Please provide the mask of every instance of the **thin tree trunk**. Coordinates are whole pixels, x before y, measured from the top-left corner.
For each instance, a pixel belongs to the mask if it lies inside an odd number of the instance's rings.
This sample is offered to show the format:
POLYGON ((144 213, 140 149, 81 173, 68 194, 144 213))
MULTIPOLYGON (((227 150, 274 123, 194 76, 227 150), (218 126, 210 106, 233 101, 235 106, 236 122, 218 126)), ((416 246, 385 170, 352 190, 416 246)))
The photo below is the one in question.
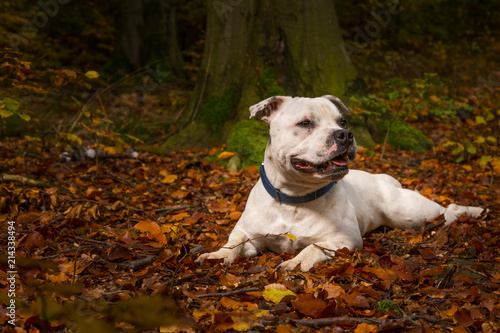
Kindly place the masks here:
POLYGON ((175 10, 175 3, 171 0, 158 1, 156 0, 124 0, 121 3, 121 21, 120 36, 119 36, 121 48, 130 64, 136 69, 142 67, 150 66, 157 72, 169 72, 178 79, 184 79, 185 75, 183 69, 183 59, 178 42, 176 17, 175 10))

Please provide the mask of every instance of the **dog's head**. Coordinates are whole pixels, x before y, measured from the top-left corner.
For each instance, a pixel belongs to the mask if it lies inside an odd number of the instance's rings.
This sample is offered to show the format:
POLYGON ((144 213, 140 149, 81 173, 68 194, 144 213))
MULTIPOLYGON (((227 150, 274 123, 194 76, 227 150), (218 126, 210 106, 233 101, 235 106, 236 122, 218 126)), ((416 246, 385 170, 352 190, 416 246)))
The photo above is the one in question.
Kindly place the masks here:
POLYGON ((322 179, 338 180, 344 177, 348 172, 347 161, 356 158, 357 146, 352 133, 347 127, 346 115, 350 112, 345 105, 336 97, 329 95, 316 98, 275 96, 262 101, 250 107, 250 118, 257 118, 267 123, 270 128, 270 143, 266 152, 267 157, 274 161, 287 172, 297 172, 303 175, 308 175, 322 179))

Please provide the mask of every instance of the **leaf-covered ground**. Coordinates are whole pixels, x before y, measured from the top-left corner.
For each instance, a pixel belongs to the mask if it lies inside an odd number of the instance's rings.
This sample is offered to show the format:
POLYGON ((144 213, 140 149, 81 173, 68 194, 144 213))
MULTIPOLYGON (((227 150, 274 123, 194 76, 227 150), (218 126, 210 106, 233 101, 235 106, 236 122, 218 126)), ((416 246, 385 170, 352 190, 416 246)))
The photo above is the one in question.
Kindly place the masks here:
MULTIPOLYGON (((177 152, 163 156, 140 152, 138 159, 112 158, 99 161, 65 162, 58 158, 61 149, 49 144, 45 147, 18 139, 0 141, 0 220, 1 224, 0 301, 0 332, 17 332, 205 331, 214 332, 234 331, 305 332, 320 331, 374 332, 384 330, 419 332, 497 332, 500 328, 500 228, 496 208, 499 202, 498 173, 490 166, 480 167, 478 159, 457 165, 449 152, 440 145, 426 154, 417 154, 388 148, 381 162, 379 147, 372 151, 362 149, 351 167, 377 173, 389 173, 411 188, 438 202, 480 205, 491 209, 490 215, 481 219, 462 218, 451 226, 444 227, 442 216, 420 230, 394 230, 379 228, 364 237, 364 249, 351 252, 341 251, 331 260, 317 265, 309 272, 285 272, 275 268, 294 254, 263 252, 255 258, 240 258, 227 269, 214 260, 199 266, 194 262, 199 254, 222 246, 245 207, 247 195, 259 176, 256 168, 231 173, 206 157, 220 153, 219 148, 177 152), (9 308, 12 270, 16 270, 14 287, 16 304, 15 328, 9 325, 9 308), (8 238, 15 236, 15 267, 8 267, 8 238), (15 232, 9 234, 9 226, 15 226, 15 232)), ((420 124, 436 140, 458 129, 435 124, 420 124)))

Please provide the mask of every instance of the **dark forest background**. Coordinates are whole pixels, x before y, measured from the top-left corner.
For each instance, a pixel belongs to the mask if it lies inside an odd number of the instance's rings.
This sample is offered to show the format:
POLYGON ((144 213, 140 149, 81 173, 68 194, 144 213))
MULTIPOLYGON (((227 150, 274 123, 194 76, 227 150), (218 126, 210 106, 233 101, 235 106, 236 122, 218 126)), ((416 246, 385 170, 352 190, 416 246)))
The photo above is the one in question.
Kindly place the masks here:
MULTIPOLYGON (((32 133, 43 134, 51 124, 63 132, 74 131, 74 118, 80 108, 104 109, 108 118, 114 120, 113 131, 134 135, 146 141, 163 138, 185 126, 182 114, 198 81, 202 80, 204 72, 200 67, 207 35, 207 12, 214 9, 222 20, 231 15, 242 1, 161 1, 147 0, 125 1, 34 1, 2 1, 0 5, 0 47, 4 53, 10 48, 20 52, 9 56, 14 59, 9 66, 3 66, 2 96, 16 99, 22 102, 16 111, 30 115, 31 121, 25 122, 16 117, 3 118, 0 136, 14 136, 32 133), (97 71, 100 77, 84 83, 79 76, 90 71, 97 71), (21 61, 30 62, 29 68, 20 76, 7 70, 17 67, 21 73, 24 66, 21 61)), ((467 97, 463 87, 480 89, 482 95, 499 86, 498 72, 500 44, 498 40, 500 4, 494 1, 389 1, 370 0, 359 2, 336 1, 335 6, 342 37, 358 77, 351 81, 345 99, 354 93, 363 96, 383 90, 388 79, 411 82, 433 72, 449 93, 467 97), (392 7, 398 9, 396 14, 383 15, 392 7)), ((271 68, 261 76, 260 84, 268 84, 279 93, 283 85, 271 68)), ((225 141, 216 137, 206 139, 207 143, 225 141)), ((201 96, 197 103, 203 103, 209 96, 201 96)), ((367 110, 366 103, 360 102, 360 107, 367 110)), ((325 35, 334 33, 324 30, 325 35)))

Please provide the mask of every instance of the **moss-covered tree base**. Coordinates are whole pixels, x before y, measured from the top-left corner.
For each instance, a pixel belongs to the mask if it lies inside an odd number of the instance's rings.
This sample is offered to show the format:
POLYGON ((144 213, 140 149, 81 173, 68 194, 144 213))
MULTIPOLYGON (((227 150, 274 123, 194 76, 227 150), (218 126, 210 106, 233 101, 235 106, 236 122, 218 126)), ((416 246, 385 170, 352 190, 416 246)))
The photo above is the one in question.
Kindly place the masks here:
MULTIPOLYGON (((387 142, 392 146, 405 150, 413 150, 417 152, 425 152, 429 150, 434 144, 434 142, 428 138, 419 130, 404 122, 400 121, 394 121, 391 125, 387 142)), ((380 133, 386 133, 390 121, 379 121, 379 129, 380 133)))
POLYGON ((264 123, 252 120, 246 120, 238 123, 234 126, 230 139, 228 141, 228 150, 238 153, 241 159, 241 167, 245 168, 254 165, 260 165, 264 157, 265 148, 266 148, 269 136, 268 131, 268 126, 264 123))

